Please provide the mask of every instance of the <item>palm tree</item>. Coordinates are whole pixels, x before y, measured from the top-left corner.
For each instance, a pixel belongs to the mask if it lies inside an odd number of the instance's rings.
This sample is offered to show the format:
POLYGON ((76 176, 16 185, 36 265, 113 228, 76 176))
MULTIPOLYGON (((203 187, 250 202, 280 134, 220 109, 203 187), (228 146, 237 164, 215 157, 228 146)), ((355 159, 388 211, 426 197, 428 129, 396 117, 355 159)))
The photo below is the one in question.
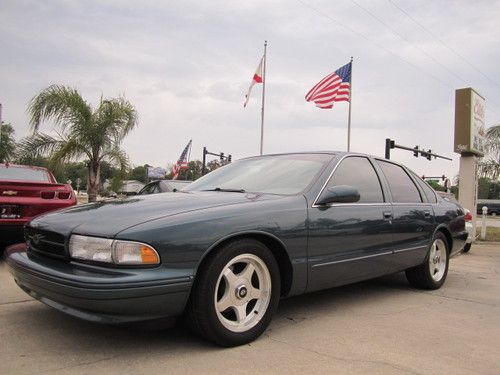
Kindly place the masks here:
POLYGON ((484 166, 484 172, 485 176, 489 177, 494 180, 498 179, 500 172, 500 125, 495 125, 487 129, 486 136, 486 145, 485 149, 486 153, 483 164, 484 166))
POLYGON ((13 158, 16 146, 14 135, 15 132, 11 124, 0 122, 0 164, 6 161, 10 161, 13 158))
POLYGON ((96 200, 100 179, 100 166, 102 161, 107 161, 125 170, 128 166, 127 156, 120 146, 124 138, 137 124, 137 114, 132 104, 122 97, 110 99, 100 99, 99 105, 95 109, 85 101, 77 90, 68 86, 52 85, 42 91, 30 101, 28 109, 33 135, 23 140, 20 144, 20 149, 23 155, 43 155, 49 157, 49 165, 56 168, 65 162, 72 160, 85 160, 88 170, 88 178, 87 189, 90 203, 96 200), (43 120, 54 120, 56 136, 46 134, 38 132, 40 125, 43 120))

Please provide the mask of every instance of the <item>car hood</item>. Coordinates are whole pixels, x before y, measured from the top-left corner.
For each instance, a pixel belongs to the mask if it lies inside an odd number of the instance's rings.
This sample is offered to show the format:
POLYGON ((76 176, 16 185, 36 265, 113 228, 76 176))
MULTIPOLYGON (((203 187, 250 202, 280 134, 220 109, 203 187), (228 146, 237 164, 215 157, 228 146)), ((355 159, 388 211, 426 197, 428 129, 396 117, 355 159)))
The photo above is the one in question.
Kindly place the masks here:
POLYGON ((176 193, 164 193, 145 196, 137 196, 129 198, 109 200, 93 203, 80 205, 43 215, 36 218, 29 223, 30 227, 38 229, 56 232, 67 236, 72 233, 100 236, 111 238, 127 228, 153 220, 192 211, 208 209, 227 205, 244 204, 250 204, 257 201, 282 199, 283 196, 267 194, 220 192, 178 192, 176 193))

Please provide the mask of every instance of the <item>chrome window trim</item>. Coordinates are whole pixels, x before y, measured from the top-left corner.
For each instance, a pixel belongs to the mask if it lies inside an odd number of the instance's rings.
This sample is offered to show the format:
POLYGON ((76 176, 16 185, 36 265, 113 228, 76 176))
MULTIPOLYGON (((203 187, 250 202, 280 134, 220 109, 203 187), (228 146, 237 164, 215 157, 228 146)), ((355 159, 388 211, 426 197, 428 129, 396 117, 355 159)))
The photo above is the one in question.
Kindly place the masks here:
POLYGON ((347 154, 341 157, 331 172, 314 200, 313 205, 312 203, 311 208, 328 207, 340 206, 355 205, 355 206, 360 205, 388 205, 391 203, 386 200, 386 195, 378 174, 376 168, 373 166, 369 156, 362 154, 351 153, 353 154, 347 154), (362 157, 368 160, 368 161, 373 168, 379 182, 382 193, 382 196, 385 202, 369 203, 336 203, 324 205, 320 205, 316 204, 316 203, 334 174, 338 167, 344 159, 348 157, 353 157, 351 156, 358 157, 362 157))

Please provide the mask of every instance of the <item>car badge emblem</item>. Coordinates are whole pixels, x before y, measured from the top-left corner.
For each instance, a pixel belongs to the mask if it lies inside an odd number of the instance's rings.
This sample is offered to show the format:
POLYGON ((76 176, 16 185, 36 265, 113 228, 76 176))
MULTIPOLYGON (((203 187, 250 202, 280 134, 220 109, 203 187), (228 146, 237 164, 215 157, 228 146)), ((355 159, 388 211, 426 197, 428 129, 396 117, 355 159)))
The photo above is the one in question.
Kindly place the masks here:
POLYGON ((18 192, 17 191, 7 190, 9 191, 4 191, 3 190, 2 195, 6 195, 11 196, 17 195, 18 192))
POLYGON ((41 240, 45 237, 43 235, 39 234, 33 234, 30 239, 32 243, 36 245, 40 244, 41 240))

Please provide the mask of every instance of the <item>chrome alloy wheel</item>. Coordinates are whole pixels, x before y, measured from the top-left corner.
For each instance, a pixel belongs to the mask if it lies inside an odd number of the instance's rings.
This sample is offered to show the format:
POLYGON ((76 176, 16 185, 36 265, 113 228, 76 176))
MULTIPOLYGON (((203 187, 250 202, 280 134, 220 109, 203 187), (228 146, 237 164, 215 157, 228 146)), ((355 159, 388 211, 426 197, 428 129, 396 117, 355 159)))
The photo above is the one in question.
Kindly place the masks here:
POLYGON ((446 268, 446 261, 447 253, 446 246, 443 240, 437 237, 433 243, 430 250, 429 257, 429 266, 430 274, 432 278, 435 282, 439 282, 443 278, 446 268))
POLYGON ((257 256, 252 254, 241 254, 233 259, 224 266, 216 284, 214 299, 215 309, 219 320, 224 327, 233 332, 244 332, 254 327, 264 316, 270 303, 272 286, 271 276, 267 267, 263 260, 257 256))

